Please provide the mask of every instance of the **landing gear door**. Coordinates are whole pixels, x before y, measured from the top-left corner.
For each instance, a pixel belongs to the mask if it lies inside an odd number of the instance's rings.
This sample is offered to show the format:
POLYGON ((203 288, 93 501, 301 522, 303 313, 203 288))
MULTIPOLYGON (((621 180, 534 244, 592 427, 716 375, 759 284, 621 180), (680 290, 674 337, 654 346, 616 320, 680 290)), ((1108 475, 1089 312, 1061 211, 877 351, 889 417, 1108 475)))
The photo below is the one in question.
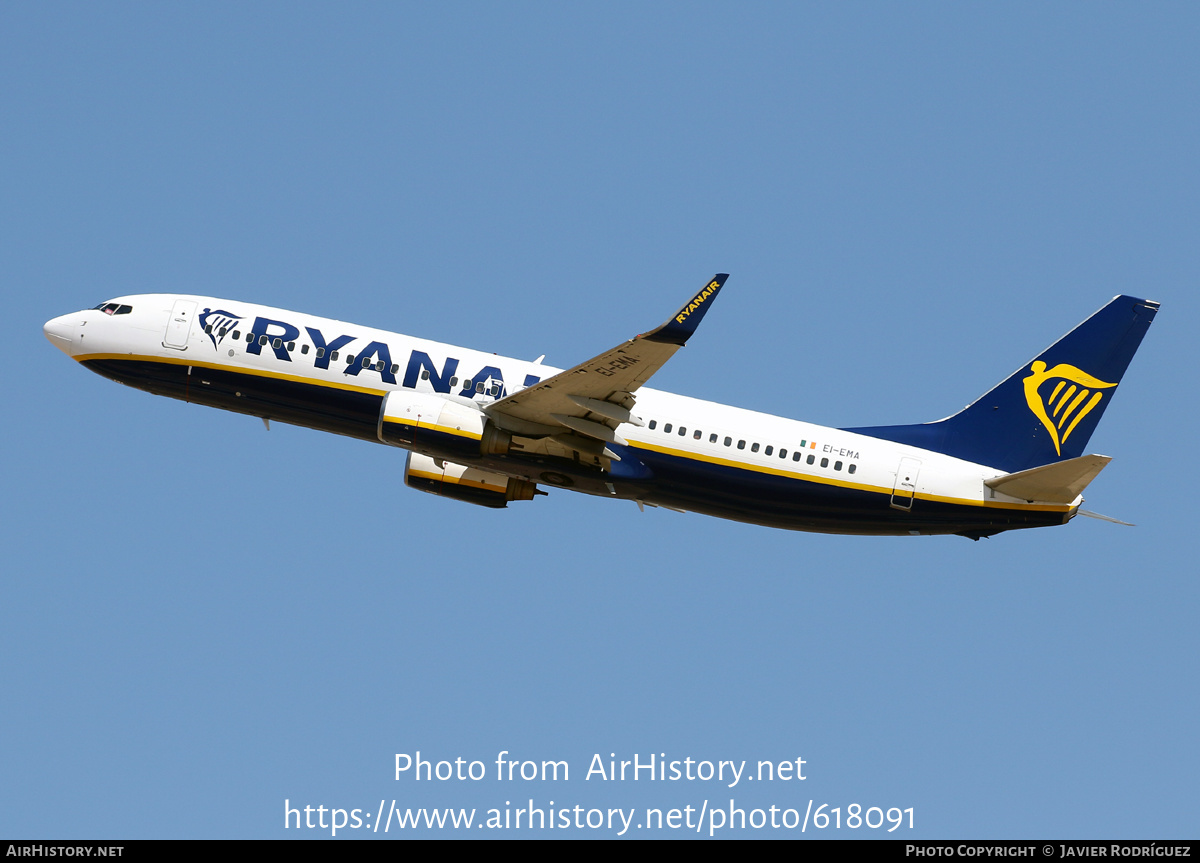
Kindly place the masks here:
POLYGON ((186 351, 188 338, 197 306, 197 301, 179 299, 175 302, 168 320, 162 344, 166 347, 186 351))
POLYGON ((890 506, 905 511, 910 511, 914 501, 918 477, 922 462, 918 459, 903 456, 897 470, 890 506))

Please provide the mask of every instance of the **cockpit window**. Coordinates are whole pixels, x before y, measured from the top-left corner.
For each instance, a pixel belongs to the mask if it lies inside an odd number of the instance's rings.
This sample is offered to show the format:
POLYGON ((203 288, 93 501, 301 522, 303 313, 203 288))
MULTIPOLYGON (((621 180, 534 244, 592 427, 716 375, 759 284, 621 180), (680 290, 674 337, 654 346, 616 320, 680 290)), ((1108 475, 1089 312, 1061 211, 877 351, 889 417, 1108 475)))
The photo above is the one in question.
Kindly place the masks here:
POLYGON ((131 305, 110 302, 108 303, 101 303, 93 309, 101 311, 109 315, 119 315, 128 314, 133 310, 131 305))

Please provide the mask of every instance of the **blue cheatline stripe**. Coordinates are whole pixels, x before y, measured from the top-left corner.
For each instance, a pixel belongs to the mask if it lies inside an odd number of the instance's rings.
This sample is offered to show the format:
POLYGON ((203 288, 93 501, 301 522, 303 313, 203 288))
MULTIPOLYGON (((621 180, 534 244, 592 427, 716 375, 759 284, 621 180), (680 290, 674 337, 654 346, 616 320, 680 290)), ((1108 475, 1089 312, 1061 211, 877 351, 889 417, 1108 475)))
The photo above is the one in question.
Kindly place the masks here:
MULTIPOLYGON (((1062 523, 1069 508, 958 501, 921 495, 911 514, 889 508, 891 490, 720 459, 639 443, 631 443, 632 458, 608 473, 564 459, 509 454, 501 458, 480 458, 476 438, 384 419, 386 428, 398 437, 416 434, 413 441, 401 441, 415 450, 508 473, 520 473, 536 480, 547 470, 572 478, 579 490, 608 495, 607 483, 614 482, 620 494, 706 514, 777 527, 853 533, 997 531, 1010 528, 1062 523), (632 469, 634 460, 642 463, 641 474, 632 469)), ((92 356, 81 361, 100 374, 155 393, 202 404, 378 442, 378 420, 385 392, 335 386, 323 381, 172 361, 92 356)))

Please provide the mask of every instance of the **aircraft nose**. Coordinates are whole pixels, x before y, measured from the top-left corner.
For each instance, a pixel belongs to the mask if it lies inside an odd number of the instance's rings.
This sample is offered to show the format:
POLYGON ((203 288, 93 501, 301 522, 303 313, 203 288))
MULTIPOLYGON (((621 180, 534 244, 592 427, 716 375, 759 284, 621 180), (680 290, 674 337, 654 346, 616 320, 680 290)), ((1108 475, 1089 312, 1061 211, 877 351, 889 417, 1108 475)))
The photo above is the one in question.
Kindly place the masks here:
POLYGON ((77 313, 56 317, 46 322, 43 327, 44 334, 53 345, 71 356, 76 345, 79 326, 79 317, 77 313))

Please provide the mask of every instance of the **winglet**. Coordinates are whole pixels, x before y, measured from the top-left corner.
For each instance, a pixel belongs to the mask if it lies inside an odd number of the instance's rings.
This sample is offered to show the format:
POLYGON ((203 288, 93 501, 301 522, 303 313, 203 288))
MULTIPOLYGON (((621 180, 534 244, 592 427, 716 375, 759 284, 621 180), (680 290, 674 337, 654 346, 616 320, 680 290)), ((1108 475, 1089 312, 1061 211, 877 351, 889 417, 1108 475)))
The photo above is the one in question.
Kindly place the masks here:
POLYGON ((727 279, 729 274, 717 274, 670 319, 658 328, 641 336, 643 339, 682 346, 696 330, 707 310, 727 279))

